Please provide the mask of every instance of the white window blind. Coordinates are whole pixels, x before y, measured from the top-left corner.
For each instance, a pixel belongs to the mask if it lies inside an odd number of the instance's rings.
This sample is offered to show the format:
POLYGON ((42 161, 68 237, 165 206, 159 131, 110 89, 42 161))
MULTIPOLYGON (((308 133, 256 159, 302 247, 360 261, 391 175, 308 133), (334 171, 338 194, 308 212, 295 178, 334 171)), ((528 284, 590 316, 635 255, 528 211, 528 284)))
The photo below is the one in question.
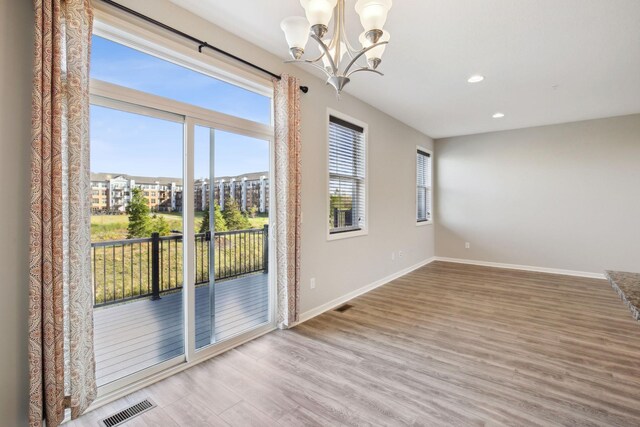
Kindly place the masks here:
POLYGON ((329 195, 330 199, 329 220, 331 234, 359 230, 365 228, 365 175, 366 171, 365 158, 365 137, 363 128, 336 117, 330 115, 329 124, 329 195))
POLYGON ((416 209, 418 222, 430 221, 431 217, 431 155, 419 149, 417 151, 416 165, 417 175, 416 200, 417 204, 416 209))

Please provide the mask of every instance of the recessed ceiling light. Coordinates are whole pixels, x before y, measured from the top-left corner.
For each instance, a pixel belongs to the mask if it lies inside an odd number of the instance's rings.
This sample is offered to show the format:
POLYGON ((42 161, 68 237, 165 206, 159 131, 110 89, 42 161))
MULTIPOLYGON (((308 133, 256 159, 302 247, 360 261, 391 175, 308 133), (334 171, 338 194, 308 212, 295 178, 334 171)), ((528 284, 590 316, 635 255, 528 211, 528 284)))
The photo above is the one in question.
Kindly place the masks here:
POLYGON ((474 75, 470 77, 469 77, 467 81, 470 83, 475 83, 480 82, 484 80, 484 76, 480 75, 474 75))
POLYGON ((497 112, 492 115, 493 118, 503 118, 505 115, 506 114, 499 112, 497 112))

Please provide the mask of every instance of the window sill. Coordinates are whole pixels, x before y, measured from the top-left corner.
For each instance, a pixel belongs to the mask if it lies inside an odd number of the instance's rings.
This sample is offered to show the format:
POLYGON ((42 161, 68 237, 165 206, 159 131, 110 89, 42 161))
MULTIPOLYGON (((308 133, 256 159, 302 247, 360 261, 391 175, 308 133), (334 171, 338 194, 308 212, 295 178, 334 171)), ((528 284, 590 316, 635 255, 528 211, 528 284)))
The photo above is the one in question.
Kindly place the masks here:
POLYGON ((433 224, 433 220, 427 220, 429 221, 424 221, 416 222, 416 226, 418 227, 427 225, 431 225, 433 224))
POLYGON ((344 239, 363 236, 368 235, 368 230, 366 229, 362 229, 360 230, 343 232, 339 233, 332 233, 334 234, 329 233, 327 236, 327 241, 331 241, 344 239))

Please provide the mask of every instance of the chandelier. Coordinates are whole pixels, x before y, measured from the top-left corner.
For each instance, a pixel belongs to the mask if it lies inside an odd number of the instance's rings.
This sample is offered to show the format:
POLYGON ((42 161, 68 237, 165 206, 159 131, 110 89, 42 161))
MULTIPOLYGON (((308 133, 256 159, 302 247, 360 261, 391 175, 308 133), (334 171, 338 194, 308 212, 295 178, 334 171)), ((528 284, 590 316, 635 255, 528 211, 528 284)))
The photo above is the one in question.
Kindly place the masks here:
POLYGON ((327 83, 333 86, 339 95, 354 73, 365 71, 383 75, 378 69, 383 54, 390 37, 389 32, 382 30, 393 0, 358 0, 355 5, 355 10, 359 17, 364 30, 359 37, 361 48, 355 49, 346 37, 345 24, 345 0, 299 0, 305 10, 306 18, 297 16, 285 18, 281 23, 281 27, 284 32, 293 59, 284 62, 293 62, 306 63, 324 72, 327 76, 327 83), (302 59, 309 36, 319 45, 320 55, 311 59, 302 59), (335 9, 336 14, 333 27, 333 34, 328 36, 328 27, 335 9), (359 65, 358 61, 364 54, 368 65, 359 65))

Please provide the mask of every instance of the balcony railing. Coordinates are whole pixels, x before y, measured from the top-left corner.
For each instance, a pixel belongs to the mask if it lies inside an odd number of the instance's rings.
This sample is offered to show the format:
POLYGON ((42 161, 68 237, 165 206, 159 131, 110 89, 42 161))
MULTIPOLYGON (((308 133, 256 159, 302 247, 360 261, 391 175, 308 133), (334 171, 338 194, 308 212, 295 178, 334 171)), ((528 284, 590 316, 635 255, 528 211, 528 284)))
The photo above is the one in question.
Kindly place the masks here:
MULTIPOLYGON (((183 235, 160 236, 155 232, 150 238, 127 239, 92 243, 92 264, 94 303, 95 307, 119 303, 141 298, 159 299, 161 295, 181 289, 183 285, 183 235)), ((214 266, 214 278, 219 281, 253 273, 268 271, 268 225, 261 229, 255 229, 219 232, 214 234, 202 233, 195 235, 195 269, 196 285, 210 283, 210 264, 214 266)))

